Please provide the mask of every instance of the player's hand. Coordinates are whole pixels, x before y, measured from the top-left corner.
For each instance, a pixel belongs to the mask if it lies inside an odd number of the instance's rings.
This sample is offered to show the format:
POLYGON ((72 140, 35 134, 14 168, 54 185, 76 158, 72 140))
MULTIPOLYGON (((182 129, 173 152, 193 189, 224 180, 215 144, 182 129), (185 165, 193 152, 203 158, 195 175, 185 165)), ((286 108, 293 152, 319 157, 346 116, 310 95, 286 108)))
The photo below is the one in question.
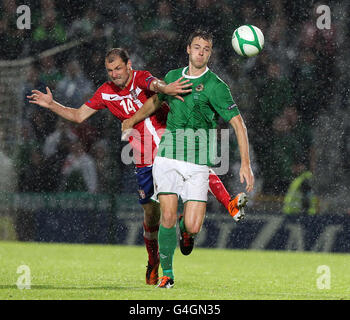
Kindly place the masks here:
POLYGON ((28 102, 35 104, 42 106, 42 107, 49 108, 51 104, 53 101, 53 96, 50 89, 47 86, 46 89, 47 93, 46 94, 41 92, 37 90, 32 90, 32 95, 26 97, 31 100, 28 102))
POLYGON ((131 133, 133 128, 133 124, 131 119, 127 119, 123 121, 122 124, 121 130, 122 132, 121 140, 124 141, 128 141, 128 139, 131 133))
POLYGON ((165 90, 167 95, 176 96, 174 97, 180 100, 183 101, 185 100, 179 95, 192 92, 192 88, 190 88, 193 84, 188 82, 190 81, 189 79, 185 80, 182 79, 184 79, 183 75, 182 77, 175 81, 166 85, 166 89, 165 90))
POLYGON ((253 190, 254 186, 254 175, 250 166, 246 165, 240 167, 240 182, 243 183, 246 181, 246 190, 247 192, 251 192, 253 190))

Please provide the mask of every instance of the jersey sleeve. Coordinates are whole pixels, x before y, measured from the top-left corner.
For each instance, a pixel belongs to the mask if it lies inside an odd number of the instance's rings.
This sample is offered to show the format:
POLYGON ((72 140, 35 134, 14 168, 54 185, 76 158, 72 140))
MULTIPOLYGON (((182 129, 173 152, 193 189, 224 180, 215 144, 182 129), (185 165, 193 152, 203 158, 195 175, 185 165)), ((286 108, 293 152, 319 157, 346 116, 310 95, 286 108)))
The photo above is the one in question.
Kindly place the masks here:
POLYGON ((137 79, 137 85, 142 89, 149 90, 150 92, 150 86, 153 81, 156 80, 156 76, 155 78, 149 71, 138 71, 137 79))
POLYGON ((209 98, 210 102, 214 108, 223 119, 228 122, 234 117, 240 114, 239 110, 235 102, 232 97, 229 87, 224 82, 220 81, 214 88, 209 98))
POLYGON ((96 110, 105 109, 106 107, 106 106, 102 98, 102 94, 100 89, 101 87, 94 93, 94 94, 92 98, 85 102, 85 106, 86 105, 91 108, 96 110))

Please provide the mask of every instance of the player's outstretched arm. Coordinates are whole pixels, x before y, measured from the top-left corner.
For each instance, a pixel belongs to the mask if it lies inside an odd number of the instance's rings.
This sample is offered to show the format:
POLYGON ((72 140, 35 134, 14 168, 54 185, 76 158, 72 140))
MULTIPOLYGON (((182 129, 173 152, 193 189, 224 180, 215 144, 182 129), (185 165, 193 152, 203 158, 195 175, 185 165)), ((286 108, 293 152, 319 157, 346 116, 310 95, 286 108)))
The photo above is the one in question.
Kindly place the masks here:
POLYGON ((89 107, 84 104, 78 109, 66 107, 55 101, 52 94, 51 90, 46 86, 46 94, 37 90, 32 90, 32 95, 28 96, 29 102, 51 110, 60 116, 66 119, 74 122, 81 123, 97 111, 89 107))
POLYGON ((254 185, 254 176, 251 168, 249 152, 249 146, 247 130, 243 119, 240 114, 230 119, 230 123, 234 129, 237 139, 239 147, 241 159, 240 178, 241 183, 244 183, 245 180, 247 184, 246 189, 247 192, 252 192, 254 185))
POLYGON ((182 101, 184 101, 184 99, 179 95, 192 92, 191 85, 192 87, 192 83, 189 83, 190 80, 184 80, 183 81, 184 77, 182 77, 177 80, 171 83, 167 84, 164 81, 157 79, 151 82, 150 89, 155 92, 158 92, 172 96, 174 96, 178 99, 182 101))

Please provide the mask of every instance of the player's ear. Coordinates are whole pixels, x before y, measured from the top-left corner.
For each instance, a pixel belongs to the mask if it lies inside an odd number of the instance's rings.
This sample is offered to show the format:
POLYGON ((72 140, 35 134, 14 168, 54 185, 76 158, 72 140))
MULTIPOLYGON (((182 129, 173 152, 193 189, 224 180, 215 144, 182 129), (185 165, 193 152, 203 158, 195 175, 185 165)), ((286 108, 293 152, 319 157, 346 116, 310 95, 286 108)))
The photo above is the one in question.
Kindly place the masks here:
POLYGON ((130 70, 132 70, 132 63, 130 59, 129 59, 127 63, 127 68, 130 70))

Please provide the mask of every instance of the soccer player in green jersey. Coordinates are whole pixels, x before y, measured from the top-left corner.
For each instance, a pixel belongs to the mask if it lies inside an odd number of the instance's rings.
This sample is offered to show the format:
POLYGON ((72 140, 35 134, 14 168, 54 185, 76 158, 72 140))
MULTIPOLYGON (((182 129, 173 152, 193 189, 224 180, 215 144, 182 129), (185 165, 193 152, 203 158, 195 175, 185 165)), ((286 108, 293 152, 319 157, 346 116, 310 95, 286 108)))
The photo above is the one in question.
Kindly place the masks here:
MULTIPOLYGON (((254 177, 250 163, 247 129, 227 85, 207 67, 212 51, 213 40, 211 34, 198 30, 190 35, 187 46, 187 52, 189 56, 189 65, 183 68, 172 70, 165 77, 164 82, 169 83, 182 77, 191 80, 193 92, 183 95, 183 101, 161 94, 155 95, 148 99, 141 109, 131 118, 123 122, 122 130, 131 129, 135 124, 149 116, 159 108, 164 100, 169 104, 170 110, 168 115, 166 129, 161 139, 153 167, 154 194, 160 202, 161 214, 161 221, 158 236, 160 258, 163 274, 158 285, 159 288, 170 288, 174 286, 173 258, 177 242, 176 235, 176 228, 178 200, 179 195, 184 203, 184 212, 179 218, 179 225, 181 234, 180 243, 181 252, 187 255, 192 251, 194 236, 200 232, 205 217, 208 188, 209 167, 213 165, 211 154, 212 146, 210 131, 216 128, 219 116, 229 123, 234 129, 237 139, 241 158, 240 179, 243 184, 246 180, 246 192, 253 191, 254 177)), ((237 207, 244 206, 247 200, 245 193, 240 193, 237 197, 237 207)))

